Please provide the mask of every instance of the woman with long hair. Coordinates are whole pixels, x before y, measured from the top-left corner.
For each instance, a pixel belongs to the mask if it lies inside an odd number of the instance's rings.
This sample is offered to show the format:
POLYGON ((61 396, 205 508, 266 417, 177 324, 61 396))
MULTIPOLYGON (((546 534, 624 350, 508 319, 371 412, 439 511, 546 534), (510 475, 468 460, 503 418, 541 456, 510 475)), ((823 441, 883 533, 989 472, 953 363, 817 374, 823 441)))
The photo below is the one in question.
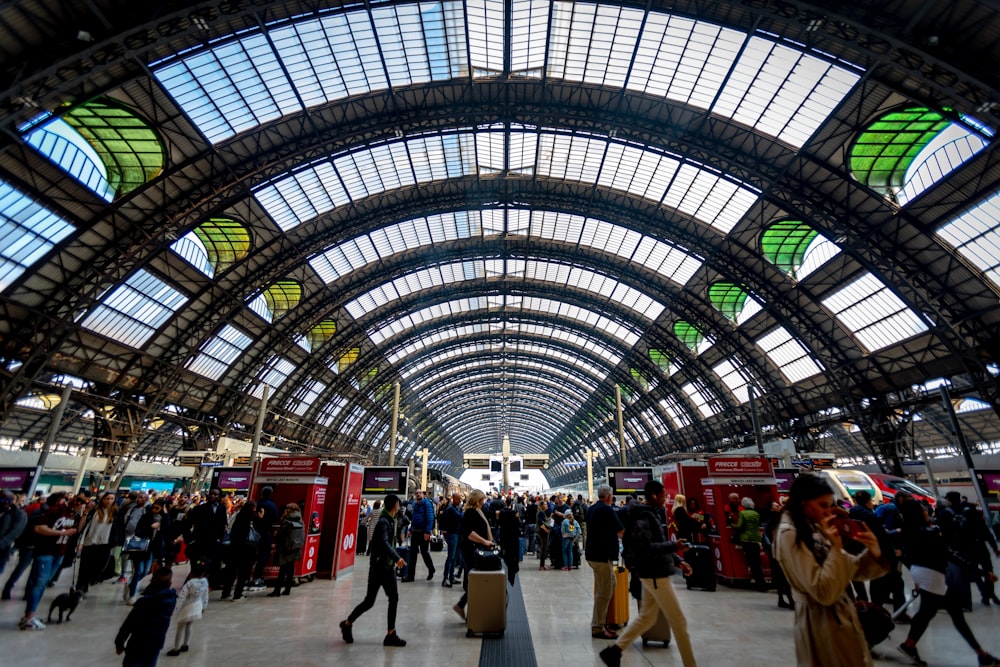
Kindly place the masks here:
POLYGON ((90 513, 78 544, 80 551, 80 563, 76 588, 84 594, 88 592, 90 585, 98 583, 102 573, 111 557, 111 534, 117 509, 114 492, 104 492, 99 498, 96 506, 90 513))
POLYGON ((915 646, 939 610, 943 609, 947 611, 956 630, 977 654, 979 665, 1000 665, 1000 660, 986 652, 977 641, 965 619, 962 607, 963 603, 957 586, 949 586, 948 569, 960 567, 952 558, 958 558, 957 554, 951 555, 939 528, 932 524, 924 506, 914 501, 908 501, 901 507, 903 558, 908 564, 911 576, 920 596, 920 606, 918 612, 913 616, 907 638, 897 649, 909 657, 915 665, 927 665, 920 657, 915 646))
POLYGON ((773 550, 791 586, 795 610, 795 637, 797 666, 802 667, 871 667, 873 662, 854 603, 846 592, 852 581, 878 578, 888 570, 888 563, 881 553, 877 539, 865 526, 853 538, 865 549, 858 554, 848 553, 844 547, 844 537, 834 522, 836 506, 832 489, 820 476, 804 473, 793 482, 777 531, 773 550))
POLYGON ((477 547, 494 548, 495 544, 489 523, 482 509, 486 499, 485 493, 477 488, 469 493, 464 506, 464 512, 459 532, 460 547, 466 566, 463 578, 463 595, 453 608, 460 617, 465 620, 465 608, 468 598, 468 582, 469 570, 475 561, 475 551, 477 547))

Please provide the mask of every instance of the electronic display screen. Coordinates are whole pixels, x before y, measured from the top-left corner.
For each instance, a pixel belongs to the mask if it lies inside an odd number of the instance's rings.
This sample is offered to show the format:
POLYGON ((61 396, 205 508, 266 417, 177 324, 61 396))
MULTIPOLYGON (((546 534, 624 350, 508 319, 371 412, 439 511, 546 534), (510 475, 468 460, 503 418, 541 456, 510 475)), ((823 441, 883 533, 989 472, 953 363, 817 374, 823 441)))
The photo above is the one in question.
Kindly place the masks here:
POLYGON ((364 470, 362 494, 394 494, 402 496, 406 495, 407 469, 403 467, 369 467, 364 470))
POLYGON ((213 471, 213 485, 223 491, 230 492, 248 491, 250 487, 251 468, 220 468, 213 471))
POLYGON ((645 484, 652 480, 653 476, 652 468, 647 467, 643 468, 633 468, 607 467, 608 478, 608 482, 615 494, 626 494, 635 493, 640 495, 644 492, 645 484))
POLYGON ((490 470, 493 472, 502 472, 502 462, 498 460, 491 460, 490 465, 490 470))
POLYGON ((16 493, 27 493, 37 472, 37 468, 32 467, 30 468, 0 468, 0 489, 16 493))
POLYGON ((520 472, 522 463, 519 459, 516 461, 510 461, 510 472, 520 472))

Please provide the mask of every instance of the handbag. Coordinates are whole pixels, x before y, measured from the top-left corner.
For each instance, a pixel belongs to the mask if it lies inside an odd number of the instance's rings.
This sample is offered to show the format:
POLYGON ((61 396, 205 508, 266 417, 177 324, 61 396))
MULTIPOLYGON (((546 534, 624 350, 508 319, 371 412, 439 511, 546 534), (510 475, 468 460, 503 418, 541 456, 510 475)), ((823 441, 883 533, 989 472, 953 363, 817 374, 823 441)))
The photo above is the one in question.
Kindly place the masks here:
POLYGON ((477 548, 474 552, 474 565, 473 569, 480 571, 498 571, 502 569, 502 559, 500 550, 495 548, 491 549, 481 548, 477 548))
POLYGON ((150 538, 133 536, 127 538, 123 546, 122 551, 130 553, 136 553, 149 551, 150 538))
POLYGON ((260 540, 260 534, 251 523, 249 530, 246 541, 248 545, 256 546, 260 540))

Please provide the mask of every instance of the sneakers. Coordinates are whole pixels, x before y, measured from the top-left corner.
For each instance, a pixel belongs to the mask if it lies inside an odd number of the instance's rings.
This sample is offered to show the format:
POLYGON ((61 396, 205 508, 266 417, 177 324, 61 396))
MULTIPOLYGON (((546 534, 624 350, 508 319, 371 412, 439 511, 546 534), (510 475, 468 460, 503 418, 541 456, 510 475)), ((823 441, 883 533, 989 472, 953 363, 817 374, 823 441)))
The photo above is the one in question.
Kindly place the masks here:
POLYGON ((394 632, 390 634, 387 634, 383 641, 383 646, 389 646, 402 647, 406 646, 406 641, 401 638, 394 632))
POLYGON ((344 641, 349 644, 353 643, 352 627, 347 620, 343 620, 339 625, 342 635, 344 641))
POLYGON ((456 603, 453 607, 453 610, 460 616, 463 621, 466 621, 466 614, 464 608, 460 605, 456 603))
POLYGON ((18 623, 18 628, 21 630, 36 631, 43 631, 46 627, 44 623, 37 617, 33 617, 29 619, 22 618, 18 623))
POLYGON ((600 651, 599 656, 605 664, 611 667, 620 667, 621 663, 622 650, 617 645, 613 644, 600 651))
POLYGON ((990 654, 987 654, 979 656, 978 661, 978 665, 985 667, 996 667, 1000 666, 1000 660, 994 656, 990 654))
POLYGON ((897 649, 902 653, 910 658, 914 665, 921 667, 926 666, 928 663, 920 658, 919 654, 915 646, 909 646, 904 643, 897 646, 897 649))

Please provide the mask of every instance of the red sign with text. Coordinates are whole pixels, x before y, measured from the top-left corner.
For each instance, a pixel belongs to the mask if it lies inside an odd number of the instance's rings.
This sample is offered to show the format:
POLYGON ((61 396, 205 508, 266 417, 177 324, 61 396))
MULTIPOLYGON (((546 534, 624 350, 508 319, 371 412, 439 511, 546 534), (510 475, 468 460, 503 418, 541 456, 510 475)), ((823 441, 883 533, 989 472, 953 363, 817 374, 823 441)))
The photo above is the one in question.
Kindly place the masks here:
POLYGON ((708 458, 709 474, 713 476, 751 476, 772 477, 772 466, 766 457, 732 457, 721 456, 708 458))
POLYGON ((307 457, 279 457, 275 458, 267 458, 262 460, 258 472, 259 475, 277 474, 290 475, 315 476, 319 473, 321 462, 319 458, 307 457))
POLYGON ((361 495, 363 484, 363 467, 351 463, 348 473, 343 507, 338 535, 339 543, 339 550, 334 572, 334 577, 353 568, 355 562, 361 495))

